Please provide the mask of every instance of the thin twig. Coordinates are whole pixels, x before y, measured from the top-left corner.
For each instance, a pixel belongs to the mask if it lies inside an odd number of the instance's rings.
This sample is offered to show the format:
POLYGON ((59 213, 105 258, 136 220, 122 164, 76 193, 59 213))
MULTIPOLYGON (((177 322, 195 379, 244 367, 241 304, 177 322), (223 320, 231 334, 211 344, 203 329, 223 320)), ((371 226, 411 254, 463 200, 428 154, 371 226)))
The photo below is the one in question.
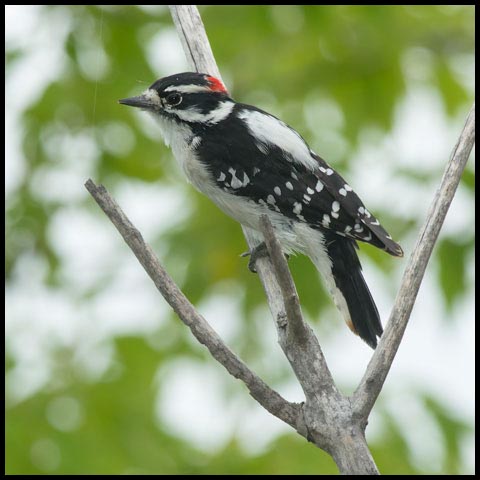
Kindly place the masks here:
POLYGON ((441 183, 430 208, 424 225, 421 230, 403 277, 402 283, 384 333, 368 366, 366 372, 353 396, 354 413, 366 422, 370 412, 381 390, 403 336, 406 327, 432 251, 450 205, 452 201, 474 144, 475 136, 475 104, 473 104, 463 129, 444 172, 441 183))
POLYGON ((87 189, 105 213, 115 226, 155 284, 157 288, 185 325, 187 325, 199 342, 206 346, 214 358, 225 367, 230 374, 244 382, 253 397, 268 411, 296 429, 300 410, 299 405, 287 401, 272 389, 243 363, 225 344, 221 338, 191 304, 160 263, 156 255, 105 188, 101 185, 97 186, 90 178, 85 185, 87 189))

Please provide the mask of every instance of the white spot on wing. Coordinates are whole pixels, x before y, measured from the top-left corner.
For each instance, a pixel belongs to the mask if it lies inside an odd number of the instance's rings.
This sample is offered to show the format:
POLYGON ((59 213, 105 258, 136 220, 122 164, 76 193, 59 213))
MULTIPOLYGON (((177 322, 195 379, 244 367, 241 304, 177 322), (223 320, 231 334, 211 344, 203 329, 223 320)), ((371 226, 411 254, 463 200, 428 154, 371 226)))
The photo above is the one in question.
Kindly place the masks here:
POLYGON ((318 192, 320 192, 324 187, 323 183, 319 180, 318 179, 316 186, 315 185, 315 190, 318 192))
POLYGON ((293 213, 297 215, 302 211, 302 204, 298 202, 295 202, 294 204, 293 213))
POLYGON ((285 185, 286 185, 286 186, 289 190, 293 190, 293 186, 291 182, 287 181, 285 185))
POLYGON ((274 193, 279 196, 281 195, 281 190, 277 185, 274 189, 274 193))
POLYGON ((217 177, 217 181, 223 182, 226 178, 226 176, 224 172, 220 172, 220 174, 218 178, 217 177))
POLYGON ((232 167, 228 170, 230 174, 231 172, 232 177, 231 186, 232 188, 237 189, 243 186, 243 184, 241 180, 236 177, 236 169, 235 171, 232 167))

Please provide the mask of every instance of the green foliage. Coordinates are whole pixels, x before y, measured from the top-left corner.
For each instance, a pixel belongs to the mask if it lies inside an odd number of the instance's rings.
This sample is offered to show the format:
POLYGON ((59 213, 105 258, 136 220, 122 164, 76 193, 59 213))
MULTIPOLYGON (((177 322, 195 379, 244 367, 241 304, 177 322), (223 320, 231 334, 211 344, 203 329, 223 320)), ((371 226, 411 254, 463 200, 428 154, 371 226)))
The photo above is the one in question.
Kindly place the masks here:
POLYGON ((466 268, 471 253, 474 247, 474 238, 453 239, 445 238, 439 243, 438 250, 438 254, 440 258, 439 266, 440 270, 439 275, 446 305, 450 310, 458 298, 461 298, 467 286, 466 268))
MULTIPOLYGON (((218 452, 205 454, 186 442, 177 439, 153 421, 152 413, 147 407, 154 403, 156 392, 151 380, 163 356, 137 338, 123 338, 116 341, 116 367, 98 382, 92 383, 78 377, 77 369, 67 363, 63 368, 63 375, 71 378, 66 387, 45 392, 9 409, 6 424, 7 447, 6 474, 43 474, 48 473, 79 474, 203 474, 223 473, 228 474, 311 474, 334 474, 338 471, 330 457, 296 435, 280 436, 263 452, 253 456, 247 455, 234 439, 218 452), (74 399, 80 406, 82 414, 77 428, 63 431, 57 428, 61 424, 52 410, 55 401, 64 397, 74 399), (35 453, 45 440, 54 447, 45 451, 39 459, 35 453)), ((386 442, 372 447, 382 463, 391 467, 391 461, 386 458, 391 448, 396 448, 398 473, 415 473, 415 469, 404 460, 406 449, 399 432, 392 429, 386 442)), ((246 394, 246 389, 240 388, 237 394, 246 394)))
MULTIPOLYGON (((256 455, 248 455, 233 437, 222 449, 212 453, 202 452, 193 445, 177 438, 163 428, 162 423, 154 421, 150 408, 154 403, 157 392, 152 380, 159 365, 174 353, 163 354, 141 339, 125 337, 116 340, 116 352, 114 365, 99 381, 93 382, 80 375, 72 360, 66 358, 56 375, 65 379, 62 386, 50 389, 10 408, 6 420, 7 455, 6 474, 39 474, 52 473, 73 474, 241 474, 337 474, 337 469, 331 458, 297 435, 282 435, 256 455), (52 408, 58 405, 58 399, 73 399, 80 411, 78 423, 71 430, 60 426, 67 425, 62 415, 68 419, 72 414, 71 408, 64 411, 52 408), (44 444, 51 448, 38 449, 44 444)), ((411 463, 407 446, 401 431, 388 413, 382 412, 385 432, 380 441, 369 442, 380 472, 405 475, 424 473, 411 463)), ((460 474, 462 435, 469 431, 469 427, 451 415, 433 398, 425 396, 425 403, 429 411, 436 417, 446 444, 447 455, 445 465, 437 466, 442 471, 460 474)), ((238 395, 246 395, 246 389, 240 386, 236 391, 238 395)), ((227 381, 234 383, 230 376, 227 381)))
MULTIPOLYGON (((314 147, 326 145, 319 153, 347 176, 365 130, 372 128, 387 136, 395 122, 396 110, 410 87, 419 85, 437 93, 450 120, 464 116, 474 95, 458 65, 474 56, 474 9, 466 6, 203 6, 200 10, 219 66, 235 99, 260 105, 296 127, 314 147), (334 131, 340 140, 323 142, 323 131, 329 128, 330 117, 309 123, 305 110, 308 102, 333 103, 338 118, 334 131)), ((48 6, 39 8, 40 25, 51 25, 59 15, 67 31, 63 39, 52 26, 52 38, 59 38, 61 69, 20 112, 21 172, 7 193, 6 224, 6 288, 15 287, 24 260, 34 256, 46 269, 40 282, 87 309, 118 274, 116 261, 95 284, 64 285, 65 260, 51 235, 57 214, 71 210, 91 212, 95 209, 83 189, 83 182, 90 176, 113 191, 134 180, 166 187, 183 183, 175 171, 172 156, 140 116, 117 104, 117 100, 141 91, 159 76, 175 73, 157 58, 172 57, 168 42, 152 56, 151 40, 173 32, 168 9, 127 6, 48 6), (64 183, 57 173, 74 171, 77 183, 64 183)), ((11 474, 123 474, 127 473, 164 474, 300 474, 337 473, 331 458, 294 434, 280 436, 256 455, 244 451, 235 436, 217 452, 205 454, 197 445, 178 438, 155 419, 154 408, 157 391, 152 381, 161 362, 184 357, 212 361, 191 341, 190 334, 175 322, 166 322, 154 334, 160 347, 153 349, 137 337, 111 338, 115 358, 107 373, 94 380, 86 378, 76 362, 74 346, 48 350, 47 363, 53 365, 51 377, 39 391, 17 404, 7 395, 6 430, 6 473, 11 474), (52 409, 57 399, 72 399, 82 413, 77 427, 67 430, 58 429, 52 409)), ((247 249, 239 226, 198 193, 185 190, 185 204, 191 206, 188 219, 147 239, 162 255, 169 272, 185 267, 180 285, 195 305, 226 284, 238 286, 243 321, 241 334, 234 339, 234 348, 249 362, 264 358, 254 316, 266 302, 256 277, 246 269, 247 260, 238 255, 247 249)), ((473 255, 473 233, 460 238, 442 238, 436 250, 439 288, 450 312, 467 288, 468 263, 473 255)), ((382 473, 423 474, 408 458, 408 447, 401 431, 384 412, 388 435, 370 446, 382 473)), ((301 256, 288 260, 306 313, 315 320, 330 305, 311 263, 301 256)), ((429 397, 424 404, 441 428, 448 448, 440 473, 462 473, 461 435, 470 430, 429 397)), ((407 217, 381 210, 375 212, 396 239, 408 239, 415 235, 420 221, 415 211, 407 217)), ((438 183, 441 172, 393 166, 392 175, 406 179, 418 190, 438 183)), ((6 82, 33 47, 27 43, 6 46, 6 82)), ((386 275, 394 269, 395 260, 373 248, 362 246, 362 252, 386 275)), ((461 187, 473 206, 474 172, 467 168, 461 187)), ((280 365, 276 372, 269 372, 266 379, 281 382, 291 375, 280 365)), ((16 370, 16 352, 7 348, 7 375, 16 370)), ((33 279, 24 289, 35 291, 33 279)), ((246 395, 246 390, 238 386, 238 395, 246 395)), ((42 72, 28 71, 32 79, 42 72)))

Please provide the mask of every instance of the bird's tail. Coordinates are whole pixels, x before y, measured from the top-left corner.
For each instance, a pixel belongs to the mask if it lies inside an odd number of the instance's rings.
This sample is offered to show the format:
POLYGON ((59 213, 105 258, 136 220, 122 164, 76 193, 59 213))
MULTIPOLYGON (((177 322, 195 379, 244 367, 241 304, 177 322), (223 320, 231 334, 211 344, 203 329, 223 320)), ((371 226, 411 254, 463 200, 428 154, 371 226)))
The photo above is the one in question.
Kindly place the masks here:
POLYGON ((370 347, 375 348, 377 344, 377 337, 380 337, 383 331, 378 311, 373 299, 363 277, 360 263, 355 248, 357 248, 356 241, 326 232, 324 234, 325 240, 322 248, 310 249, 309 255, 324 279, 328 289, 332 296, 337 307, 340 311, 350 329, 364 340, 370 347))

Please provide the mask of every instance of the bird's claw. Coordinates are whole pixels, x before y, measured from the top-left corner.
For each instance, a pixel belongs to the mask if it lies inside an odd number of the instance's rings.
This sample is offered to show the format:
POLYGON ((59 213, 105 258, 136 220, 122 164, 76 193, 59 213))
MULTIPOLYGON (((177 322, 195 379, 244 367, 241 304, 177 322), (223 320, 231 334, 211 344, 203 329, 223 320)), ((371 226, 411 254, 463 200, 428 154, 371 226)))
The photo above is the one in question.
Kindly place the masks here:
POLYGON ((250 256, 249 260, 248 265, 249 270, 253 273, 257 273, 255 266, 257 259, 264 257, 268 255, 268 251, 265 242, 263 242, 258 245, 249 251, 245 252, 240 255, 243 257, 250 256))

